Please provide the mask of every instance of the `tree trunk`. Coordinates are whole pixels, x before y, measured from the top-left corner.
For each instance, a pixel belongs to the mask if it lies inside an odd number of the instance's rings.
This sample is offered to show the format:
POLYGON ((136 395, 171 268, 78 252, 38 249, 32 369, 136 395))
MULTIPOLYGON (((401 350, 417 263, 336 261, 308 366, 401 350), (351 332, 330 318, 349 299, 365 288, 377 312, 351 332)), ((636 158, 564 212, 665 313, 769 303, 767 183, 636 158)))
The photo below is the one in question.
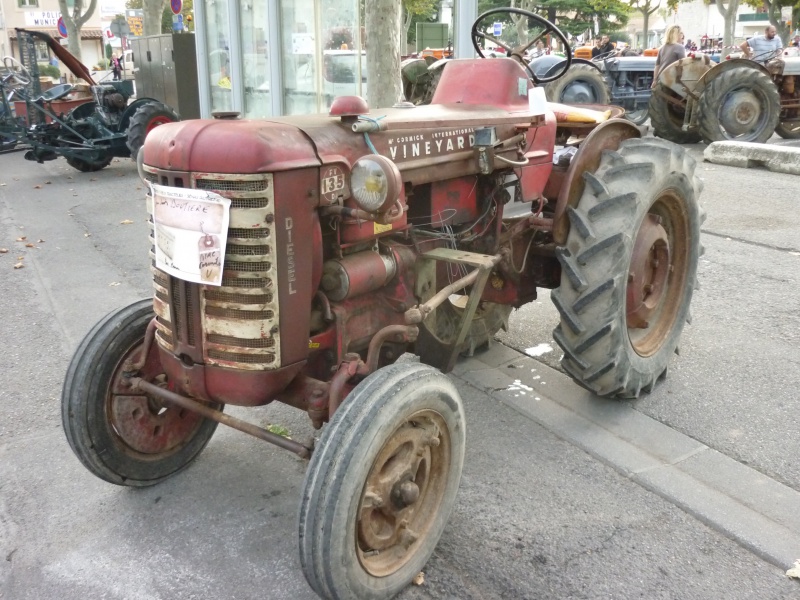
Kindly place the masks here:
POLYGON ((402 29, 403 35, 402 40, 404 44, 403 50, 400 55, 405 54, 405 47, 408 43, 408 34, 412 20, 412 15, 409 11, 402 7, 402 29))
POLYGON ((68 43, 67 47, 71 54, 81 61, 82 57, 81 52, 81 29, 83 25, 92 15, 96 8, 97 0, 92 0, 85 12, 83 12, 84 0, 75 0, 73 9, 70 11, 67 6, 66 0, 58 0, 59 8, 61 12, 68 35, 68 43))
POLYGON ((718 0, 716 4, 718 10, 724 21, 723 44, 725 46, 731 46, 733 43, 733 35, 735 27, 736 15, 739 4, 739 0, 729 0, 727 8, 723 5, 722 0, 718 0))
POLYGON ((643 48, 646 49, 650 47, 649 42, 649 23, 650 13, 645 9, 641 10, 643 17, 643 30, 644 34, 643 44, 643 48))
POLYGON ((770 24, 776 27, 777 33, 782 40, 784 46, 786 46, 790 37, 791 31, 781 19, 781 15, 780 13, 781 7, 777 0, 770 1, 766 0, 765 3, 768 9, 768 16, 770 24))
POLYGON ((367 100, 371 109, 389 107, 402 98, 402 91, 400 65, 400 44, 401 24, 399 3, 394 0, 368 0, 365 9, 365 25, 368 32, 367 47, 367 100))
POLYGON ((162 32, 162 15, 166 0, 143 0, 143 36, 160 35, 162 32))

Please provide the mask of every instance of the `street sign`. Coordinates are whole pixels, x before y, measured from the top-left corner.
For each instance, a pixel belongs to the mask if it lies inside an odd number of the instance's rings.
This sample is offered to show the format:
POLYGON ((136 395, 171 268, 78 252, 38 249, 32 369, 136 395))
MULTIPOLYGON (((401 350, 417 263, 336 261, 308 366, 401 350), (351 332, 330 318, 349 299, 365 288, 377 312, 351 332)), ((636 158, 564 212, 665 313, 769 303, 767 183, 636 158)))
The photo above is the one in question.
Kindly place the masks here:
POLYGON ((173 26, 173 31, 179 32, 183 30, 183 15, 179 14, 175 14, 172 16, 173 26))
POLYGON ((493 35, 496 36, 500 36, 502 33, 502 23, 496 22, 493 25, 493 35))
POLYGON ((109 30, 115 35, 119 37, 125 37, 130 35, 131 31, 127 21, 124 17, 121 16, 116 18, 111 22, 109 26, 109 30))
POLYGON ((178 15, 181 13, 182 9, 182 4, 183 4, 182 0, 170 0, 170 6, 173 14, 178 15))
POLYGON ((63 17, 59 17, 58 21, 57 22, 57 27, 59 35, 64 38, 68 37, 68 34, 66 26, 64 22, 63 17))

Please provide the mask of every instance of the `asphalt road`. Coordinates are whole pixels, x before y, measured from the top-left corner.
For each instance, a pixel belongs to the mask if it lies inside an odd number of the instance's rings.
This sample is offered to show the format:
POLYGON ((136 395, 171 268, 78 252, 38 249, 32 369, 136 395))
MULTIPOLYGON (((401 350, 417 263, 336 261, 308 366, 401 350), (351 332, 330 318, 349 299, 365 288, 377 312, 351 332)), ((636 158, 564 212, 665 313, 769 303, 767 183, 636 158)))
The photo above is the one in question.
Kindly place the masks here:
MULTIPOLYGON (((800 594, 799 584, 783 576, 792 549, 774 549, 800 529, 777 513, 785 505, 788 520, 797 515, 797 408, 799 228, 793 177, 699 164, 707 185, 702 201, 707 210, 700 290, 695 296, 693 324, 685 330, 680 356, 674 358, 669 378, 650 395, 632 403, 597 402, 556 370, 558 351, 545 351, 556 317, 547 297, 515 313, 505 345, 545 352, 532 359, 501 345, 463 364, 452 376, 466 402, 469 438, 466 464, 456 510, 426 572, 425 584, 405 590, 401 598, 507 599, 512 598, 791 598, 800 594), (758 531, 738 531, 705 499, 690 496, 696 487, 726 487, 759 488, 764 495, 765 524, 785 527, 792 535, 758 540, 758 531), (698 454, 727 461, 716 473, 735 475, 716 484, 696 469, 685 493, 650 476, 659 468, 628 466, 655 456, 661 465, 685 464, 698 454)), ((29 600, 226 598, 313 599, 297 561, 295 519, 304 470, 303 461, 245 435, 221 427, 192 468, 153 488, 136 490, 108 485, 89 474, 71 453, 60 427, 60 387, 72 352, 89 328, 110 310, 150 294, 143 192, 133 164, 125 159, 96 174, 78 174, 61 160, 39 166, 13 153, 0 158, 0 244, 11 252, 0 255, 0 516, 0 598, 29 600)), ((231 411, 260 424, 279 422, 299 438, 312 433, 305 416, 284 406, 231 411)), ((723 496, 739 507, 748 503, 728 489, 723 496)))

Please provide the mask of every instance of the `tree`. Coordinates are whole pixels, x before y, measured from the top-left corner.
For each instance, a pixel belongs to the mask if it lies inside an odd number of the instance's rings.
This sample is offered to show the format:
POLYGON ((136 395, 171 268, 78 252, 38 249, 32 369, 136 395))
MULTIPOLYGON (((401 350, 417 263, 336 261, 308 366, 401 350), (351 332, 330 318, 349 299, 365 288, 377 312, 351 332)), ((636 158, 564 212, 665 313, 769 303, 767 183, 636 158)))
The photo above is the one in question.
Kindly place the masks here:
POLYGON ((81 41, 80 34, 82 27, 95 11, 98 0, 90 0, 88 8, 84 11, 85 0, 75 0, 71 11, 68 7, 67 0, 59 0, 59 8, 67 30, 68 36, 68 50, 80 61, 82 57, 81 54, 81 41))
MULTIPOLYGON (((439 4, 438 0, 402 0, 402 7, 403 20, 402 25, 402 39, 408 44, 409 34, 409 29, 413 20, 426 20, 436 13, 439 4)), ((405 53, 405 44, 401 49, 401 53, 405 53)))
POLYGON ((394 0, 367 0, 365 7, 365 24, 368 34, 367 47, 367 100, 371 108, 390 107, 402 97, 400 58, 401 19, 399 3, 394 0))
MULTIPOLYGON (((126 4, 126 8, 131 9, 142 9, 144 14, 143 21, 143 35, 155 35, 161 33, 168 33, 172 31, 172 11, 170 5, 164 0, 127 0, 126 4), (152 14, 148 18, 148 10, 160 10, 160 18, 156 19, 155 23, 148 23, 148 19, 154 19, 152 14), (145 3, 151 4, 150 9, 145 8, 145 3), (156 7, 157 3, 161 8, 156 7)), ((194 31, 193 21, 187 17, 193 14, 193 0, 183 0, 181 14, 184 18, 184 27, 189 31, 194 31)))
POLYGON ((727 8, 725 5, 724 0, 717 0, 716 5, 718 10, 724 21, 723 40, 723 46, 729 46, 733 45, 735 23, 740 0, 727 0, 727 8))
POLYGON ((767 13, 770 24, 776 27, 777 33, 781 38, 784 44, 787 44, 791 33, 791 29, 786 23, 781 20, 781 7, 791 7, 795 6, 795 2, 791 0, 765 0, 761 1, 749 0, 745 0, 745 4, 754 8, 759 9, 763 7, 767 9, 767 13))
POLYGON ((529 11, 542 16, 559 27, 564 34, 578 35, 594 30, 594 20, 597 16, 600 31, 609 32, 617 30, 626 25, 631 6, 620 0, 510 0, 479 0, 478 6, 479 14, 489 9, 510 6, 529 11))
MULTIPOLYGON (((126 8, 131 9, 143 9, 143 36, 157 35, 162 33, 163 12, 165 8, 166 0, 127 0, 126 4, 126 8)), ((58 0, 61 2, 66 0, 58 0)))
POLYGON ((631 5, 633 9, 641 13, 643 17, 643 30, 644 34, 643 47, 645 48, 649 47, 649 24, 650 16, 656 12, 661 7, 661 0, 631 0, 631 5))

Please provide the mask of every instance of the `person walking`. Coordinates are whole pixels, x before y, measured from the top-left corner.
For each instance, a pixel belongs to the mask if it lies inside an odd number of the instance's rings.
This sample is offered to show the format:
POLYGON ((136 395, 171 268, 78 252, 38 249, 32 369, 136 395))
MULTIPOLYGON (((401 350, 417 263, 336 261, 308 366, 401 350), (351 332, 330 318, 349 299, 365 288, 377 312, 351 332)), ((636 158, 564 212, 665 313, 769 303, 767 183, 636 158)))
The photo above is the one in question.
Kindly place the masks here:
POLYGON ((121 80, 122 64, 121 60, 119 58, 116 53, 112 53, 111 64, 113 75, 113 80, 117 81, 121 80))
POLYGON ((686 56, 686 50, 682 42, 683 37, 683 33, 679 25, 672 25, 666 30, 664 43, 659 50, 654 70, 653 82, 650 88, 655 88, 657 84, 660 73, 669 65, 686 56))
POLYGON ((764 35, 754 36, 742 43, 740 46, 745 57, 760 63, 764 64, 769 60, 779 54, 779 51, 783 49, 783 44, 781 38, 776 35, 777 31, 775 26, 770 25, 765 28, 764 35))

